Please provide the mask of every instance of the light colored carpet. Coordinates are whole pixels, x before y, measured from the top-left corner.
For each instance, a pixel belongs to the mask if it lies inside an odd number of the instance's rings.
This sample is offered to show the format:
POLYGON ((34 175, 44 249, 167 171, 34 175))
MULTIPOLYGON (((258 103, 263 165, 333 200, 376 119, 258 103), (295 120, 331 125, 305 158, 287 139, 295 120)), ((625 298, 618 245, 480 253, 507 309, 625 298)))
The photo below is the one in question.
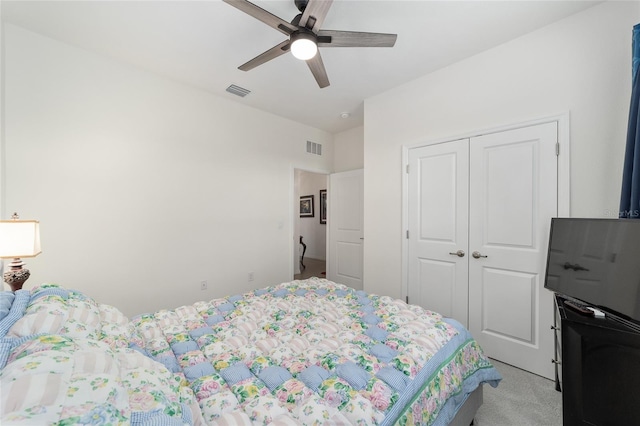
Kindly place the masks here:
POLYGON ((552 381, 492 359, 494 365, 504 378, 496 389, 488 385, 484 385, 484 402, 476 414, 476 425, 481 426, 562 426, 562 394, 554 389, 556 384, 552 381))

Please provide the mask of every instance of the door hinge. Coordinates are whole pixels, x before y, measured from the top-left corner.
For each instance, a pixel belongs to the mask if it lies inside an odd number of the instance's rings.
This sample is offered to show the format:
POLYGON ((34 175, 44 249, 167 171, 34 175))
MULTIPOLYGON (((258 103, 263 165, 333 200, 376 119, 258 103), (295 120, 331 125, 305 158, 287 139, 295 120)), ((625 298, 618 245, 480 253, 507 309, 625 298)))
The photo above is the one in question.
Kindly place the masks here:
POLYGON ((409 230, 406 230, 406 239, 409 239, 409 230))
POLYGON ((406 166, 406 173, 409 174, 410 165, 408 163, 406 166))
POLYGON ((556 156, 559 156, 560 152, 560 144, 558 143, 556 143, 556 156))
POLYGON ((409 303, 409 298, 407 294, 406 299, 407 300, 405 300, 408 305, 409 303))

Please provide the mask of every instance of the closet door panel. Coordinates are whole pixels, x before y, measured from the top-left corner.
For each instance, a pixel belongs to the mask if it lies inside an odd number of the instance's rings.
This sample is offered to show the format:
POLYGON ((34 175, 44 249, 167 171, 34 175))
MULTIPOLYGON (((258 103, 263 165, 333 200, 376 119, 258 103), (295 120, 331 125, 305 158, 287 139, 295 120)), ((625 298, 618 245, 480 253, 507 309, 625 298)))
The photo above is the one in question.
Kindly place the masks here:
POLYGON ((432 310, 439 313, 445 312, 449 313, 444 315, 452 315, 455 310, 454 302, 456 298, 456 263, 451 261, 443 261, 424 258, 419 260, 419 267, 418 284, 421 291, 417 293, 416 298, 412 303, 424 306, 430 306, 432 310))
POLYGON ((490 268, 483 268, 482 283, 484 287, 482 292, 484 305, 482 321, 484 331, 496 335, 530 344, 534 343, 534 331, 536 327, 534 322, 535 298, 535 292, 536 278, 534 274, 516 272, 507 270, 490 268), (522 301, 523 303, 503 304, 504 299, 522 301))
POLYGON ((550 219, 557 215, 557 123, 547 123, 534 126, 480 136, 470 140, 470 221, 469 250, 472 255, 469 259, 469 312, 470 330, 489 356, 549 378, 553 377, 553 369, 549 359, 553 352, 553 335, 544 326, 553 315, 552 293, 543 288, 550 219))
POLYGON ((537 145, 534 141, 522 141, 517 143, 487 147, 483 152, 486 168, 482 171, 487 174, 484 178, 482 191, 486 197, 474 197, 483 208, 486 228, 483 233, 483 245, 490 245, 494 247, 513 247, 530 248, 534 246, 535 228, 536 222, 534 217, 536 201, 535 164, 537 145))
POLYGON ((409 218, 408 298, 410 302, 454 318, 466 325, 468 317, 468 265, 466 252, 468 245, 468 139, 412 149, 409 154, 409 200, 408 204, 409 218))

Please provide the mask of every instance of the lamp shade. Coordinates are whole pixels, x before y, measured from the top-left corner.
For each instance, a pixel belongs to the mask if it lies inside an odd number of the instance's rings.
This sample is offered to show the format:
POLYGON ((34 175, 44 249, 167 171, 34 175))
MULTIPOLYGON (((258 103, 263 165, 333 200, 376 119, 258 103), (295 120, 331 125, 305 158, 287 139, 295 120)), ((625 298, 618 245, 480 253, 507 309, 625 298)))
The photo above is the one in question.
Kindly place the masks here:
POLYGON ((11 258, 34 257, 41 253, 39 222, 34 220, 8 220, 4 221, 0 221, 0 258, 11 258))

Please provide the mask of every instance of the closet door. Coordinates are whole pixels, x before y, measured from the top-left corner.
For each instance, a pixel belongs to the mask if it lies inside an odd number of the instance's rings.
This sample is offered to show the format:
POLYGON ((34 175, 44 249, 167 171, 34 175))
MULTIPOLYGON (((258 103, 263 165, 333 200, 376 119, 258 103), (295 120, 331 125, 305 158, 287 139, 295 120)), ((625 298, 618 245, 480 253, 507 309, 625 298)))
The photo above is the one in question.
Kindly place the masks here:
POLYGON ((548 325, 553 315, 552 293, 543 288, 547 254, 550 219, 557 215, 557 123, 554 122, 470 138, 470 158, 469 307, 469 329, 489 356, 548 378, 554 377, 551 359, 553 352, 553 336, 548 325))
POLYGON ((408 300, 412 303, 456 319, 467 326, 468 308, 468 176, 469 160, 468 139, 461 140, 411 149, 409 153, 409 180, 408 187, 409 231, 408 300))

